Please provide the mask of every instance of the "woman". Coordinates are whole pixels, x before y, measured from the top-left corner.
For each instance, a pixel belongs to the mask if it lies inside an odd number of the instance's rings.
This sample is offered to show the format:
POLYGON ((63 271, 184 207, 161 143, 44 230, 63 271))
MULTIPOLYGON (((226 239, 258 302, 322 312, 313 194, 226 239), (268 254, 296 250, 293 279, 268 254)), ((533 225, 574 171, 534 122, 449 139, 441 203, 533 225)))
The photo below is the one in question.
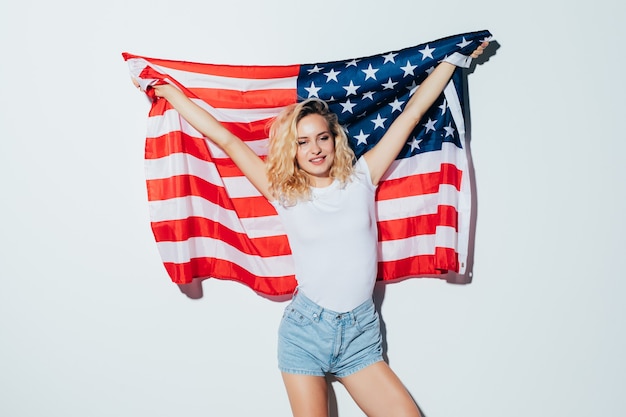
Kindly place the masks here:
MULTIPOLYGON (((298 290, 286 309, 279 329, 278 360, 294 416, 328 416, 328 403, 326 374, 332 374, 342 383, 361 409, 369 416, 420 416, 417 406, 396 375, 383 360, 379 320, 371 299, 377 271, 377 236, 374 200, 376 186, 404 145, 411 132, 444 89, 455 69, 453 64, 442 62, 425 80, 376 146, 361 156, 355 163, 344 131, 323 101, 312 99, 293 105, 282 112, 272 124, 268 156, 265 163, 241 140, 226 129, 214 118, 172 85, 157 85, 153 87, 156 96, 166 99, 196 129, 223 149, 251 182, 275 207, 285 227, 294 258, 298 290), (358 257, 359 262, 345 262, 358 257)), ((487 45, 486 41, 471 54, 477 58, 487 45)))

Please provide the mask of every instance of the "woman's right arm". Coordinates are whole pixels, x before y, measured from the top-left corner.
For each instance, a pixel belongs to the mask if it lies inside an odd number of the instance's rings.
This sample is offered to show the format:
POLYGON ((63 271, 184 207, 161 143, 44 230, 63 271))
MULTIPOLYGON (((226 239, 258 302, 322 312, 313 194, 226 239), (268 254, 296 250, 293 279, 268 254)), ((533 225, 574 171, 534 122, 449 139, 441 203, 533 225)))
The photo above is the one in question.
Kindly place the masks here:
POLYGON ((156 96, 166 99, 187 122, 222 149, 233 161, 242 172, 261 194, 271 200, 264 162, 248 145, 221 125, 212 115, 192 101, 174 86, 167 84, 153 86, 156 96))

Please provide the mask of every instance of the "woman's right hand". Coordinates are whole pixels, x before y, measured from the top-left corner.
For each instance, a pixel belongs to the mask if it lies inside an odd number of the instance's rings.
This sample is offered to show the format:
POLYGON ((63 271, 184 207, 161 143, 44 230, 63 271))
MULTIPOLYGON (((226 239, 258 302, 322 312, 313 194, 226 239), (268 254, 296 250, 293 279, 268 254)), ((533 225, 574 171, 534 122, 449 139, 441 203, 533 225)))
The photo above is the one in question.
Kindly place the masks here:
MULTIPOLYGON (((155 97, 161 97, 166 98, 170 95, 177 90, 175 87, 167 83, 162 84, 157 84, 148 87, 152 89, 155 97)), ((132 78, 133 85, 141 91, 144 91, 136 78, 132 78)))
POLYGON ((153 85, 152 88, 156 97, 161 97, 166 98, 176 91, 180 91, 177 88, 170 84, 165 84, 153 85))

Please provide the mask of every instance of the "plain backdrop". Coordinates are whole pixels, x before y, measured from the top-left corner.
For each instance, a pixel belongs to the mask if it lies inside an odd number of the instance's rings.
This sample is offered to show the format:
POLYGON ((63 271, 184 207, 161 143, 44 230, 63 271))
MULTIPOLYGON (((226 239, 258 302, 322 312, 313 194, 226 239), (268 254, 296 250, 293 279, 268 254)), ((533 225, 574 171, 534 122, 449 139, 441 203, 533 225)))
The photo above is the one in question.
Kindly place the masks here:
MULTIPOLYGON (((626 247, 625 188, 621 181, 626 150, 624 129, 624 3, 620 1, 569 2, 528 0, 515 2, 320 0, 139 1, 1 0, 0 5, 0 415, 5 417, 288 416, 290 411, 275 359, 276 331, 284 304, 260 297, 243 285, 215 280, 204 281, 202 299, 186 298, 165 274, 150 230, 143 166, 143 151, 148 101, 132 86, 122 52, 170 59, 233 64, 286 64, 323 61, 381 53, 460 33, 489 29, 501 47, 469 76, 473 160, 475 165, 478 206, 473 283, 459 286, 432 279, 413 279, 385 286, 381 312, 386 328, 389 360, 427 417, 622 416, 626 407, 626 363, 624 251, 626 247)), ((335 416, 362 416, 340 384, 333 382, 335 416)))

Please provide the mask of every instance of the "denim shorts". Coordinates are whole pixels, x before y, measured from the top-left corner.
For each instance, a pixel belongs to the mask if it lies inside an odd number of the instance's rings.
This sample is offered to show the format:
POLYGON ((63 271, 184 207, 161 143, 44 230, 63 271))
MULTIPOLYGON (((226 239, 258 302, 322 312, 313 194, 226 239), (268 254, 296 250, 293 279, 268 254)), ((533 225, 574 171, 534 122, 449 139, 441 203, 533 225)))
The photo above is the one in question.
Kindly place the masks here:
POLYGON ((369 300, 349 312, 341 313, 325 309, 310 300, 301 292, 297 292, 285 310, 279 329, 278 348, 278 365, 280 370, 285 373, 321 376, 331 374, 337 377, 344 377, 382 360, 382 342, 379 319, 373 301, 369 300))

